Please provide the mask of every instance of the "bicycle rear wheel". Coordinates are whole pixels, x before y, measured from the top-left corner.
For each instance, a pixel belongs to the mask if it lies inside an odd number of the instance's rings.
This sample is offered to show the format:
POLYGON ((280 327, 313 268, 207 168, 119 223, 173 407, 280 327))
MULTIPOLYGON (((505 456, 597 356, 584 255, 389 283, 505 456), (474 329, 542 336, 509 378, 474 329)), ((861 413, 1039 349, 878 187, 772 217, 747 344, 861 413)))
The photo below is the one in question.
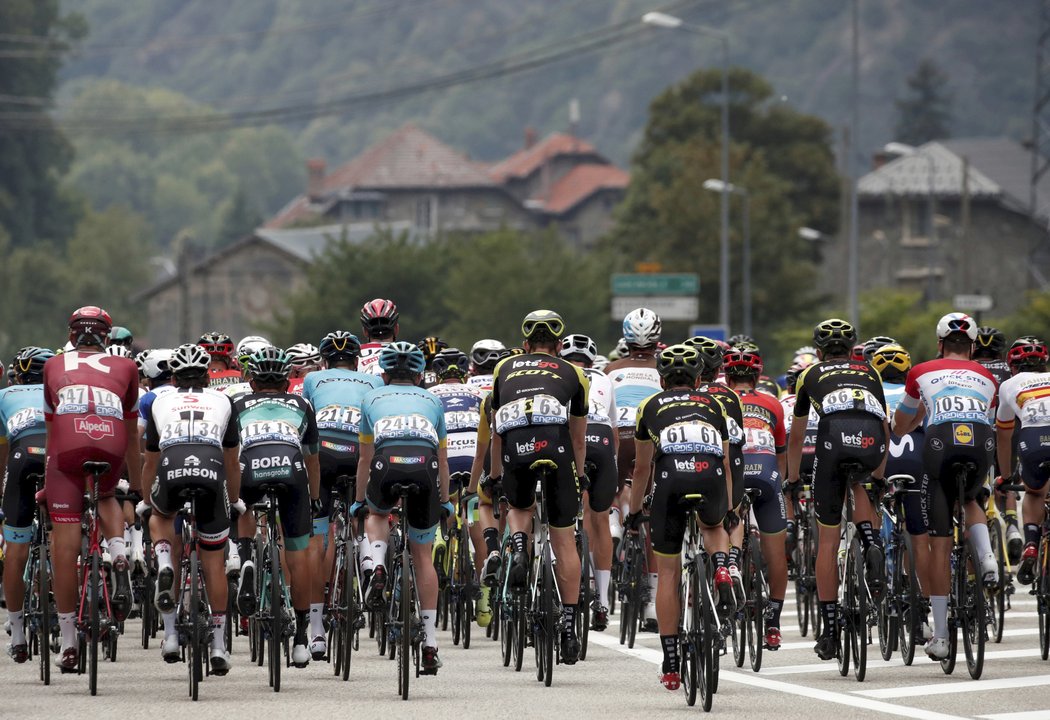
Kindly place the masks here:
POLYGON ((1045 535, 1040 543, 1037 561, 1036 598, 1039 632, 1040 654, 1041 659, 1045 661, 1050 655, 1050 568, 1048 568, 1048 552, 1050 552, 1050 542, 1045 535))
POLYGON ((989 603, 987 611, 991 641, 997 644, 1001 643, 1004 630, 1007 590, 1010 584, 1007 578, 1007 572, 1002 525, 996 521, 988 524, 991 544, 996 557, 999 576, 999 583, 997 591, 988 595, 989 603))
POLYGON ((847 574, 851 588, 852 601, 847 607, 847 615, 851 620, 848 624, 850 631, 851 652, 853 657, 854 677, 859 682, 863 682, 866 676, 866 669, 868 638, 868 614, 869 610, 866 572, 865 551, 859 539, 854 537, 851 549, 852 565, 847 574))
POLYGON ((523 666, 524 660, 525 648, 529 641, 529 614, 527 610, 525 594, 516 591, 512 602, 513 612, 513 620, 514 668, 516 672, 520 672, 523 666))
POLYGON ((361 610, 358 604, 358 598, 355 586, 355 569, 357 565, 356 547, 351 534, 345 544, 344 561, 342 569, 342 585, 340 602, 343 618, 340 624, 340 638, 342 660, 340 670, 343 682, 348 680, 358 629, 358 617, 361 610))
POLYGON ((895 550, 894 577, 894 601, 897 607, 898 616, 897 620, 898 640, 899 647, 904 664, 909 667, 914 660, 916 640, 915 631, 922 618, 921 602, 917 592, 911 569, 915 567, 914 556, 909 541, 902 537, 895 550))
POLYGON ((460 593, 460 610, 461 616, 460 620, 462 644, 464 649, 469 649, 471 640, 471 628, 474 618, 474 602, 473 598, 474 582, 474 567, 470 549, 470 540, 465 522, 461 527, 458 545, 457 559, 460 593))
POLYGON ((713 604, 713 599, 707 591, 706 569, 703 562, 698 558, 693 561, 694 569, 691 576, 692 589, 695 599, 693 613, 695 625, 693 632, 698 646, 697 680, 702 708, 705 712, 710 711, 718 685, 719 624, 717 614, 713 604))
MULTIPOLYGON (((492 623, 498 622, 500 626, 499 631, 499 638, 502 662, 504 667, 509 667, 514 654, 513 636, 514 630, 514 624, 512 619, 506 611, 501 611, 498 618, 494 617, 492 623)), ((494 596, 498 588, 494 588, 492 592, 494 596)))
POLYGON ((409 543, 406 537, 403 543, 401 566, 399 572, 400 595, 398 602, 400 628, 397 645, 398 665, 398 687, 402 700, 408 700, 410 681, 409 664, 411 659, 413 630, 412 623, 412 609, 413 605, 411 581, 409 543))
POLYGON ((554 657, 555 630, 557 626, 555 619, 554 590, 551 550, 549 545, 544 545, 541 555, 538 602, 536 642, 537 668, 537 679, 543 682, 547 688, 552 684, 554 657))
MULTIPOLYGON (((959 614, 964 651, 968 672, 973 680, 979 679, 983 671, 985 647, 986 592, 978 578, 969 579, 968 575, 963 580, 964 602, 959 614)), ((980 567, 978 560, 972 551, 968 550, 965 554, 967 561, 964 566, 980 567)))
POLYGON ((45 686, 50 685, 50 679, 51 665, 50 661, 51 639, 55 619, 52 614, 50 597, 51 593, 50 562, 48 554, 48 546, 46 542, 41 542, 38 548, 38 562, 36 591, 38 595, 39 614, 38 645, 37 649, 40 666, 40 676, 45 686))
POLYGON ((578 549, 581 562, 581 570, 580 589, 576 617, 577 636, 581 642, 580 661, 586 660, 589 637, 591 614, 591 601, 592 597, 590 579, 591 573, 590 554, 587 533, 580 531, 578 549))
POLYGON ((639 541, 634 540, 628 548, 627 589, 622 605, 621 632, 621 645, 626 640, 628 648, 633 649, 635 642, 642 609, 641 599, 643 592, 642 583, 648 581, 643 575, 643 562, 642 555, 644 551, 639 541))
POLYGON ((280 692, 283 641, 285 614, 280 579, 281 568, 278 548, 276 542, 276 525, 271 525, 270 538, 268 545, 269 561, 269 569, 270 619, 269 660, 274 692, 280 692))
POLYGON ((100 559, 98 554, 92 553, 90 565, 89 590, 88 665, 90 695, 97 695, 99 648, 101 640, 100 635, 100 590, 102 581, 100 567, 100 559))
POLYGON ((700 636, 694 632, 702 616, 698 605, 699 599, 695 593, 696 589, 691 568, 687 568, 682 571, 687 574, 680 585, 680 605, 681 619, 679 627, 679 642, 680 674, 687 705, 691 707, 695 705, 699 681, 700 650, 697 643, 700 636))
POLYGON ((189 695, 193 701, 198 700, 199 692, 199 684, 202 673, 200 613, 200 583, 198 550, 194 548, 190 554, 190 590, 189 613, 189 631, 187 641, 189 656, 188 669, 189 695))

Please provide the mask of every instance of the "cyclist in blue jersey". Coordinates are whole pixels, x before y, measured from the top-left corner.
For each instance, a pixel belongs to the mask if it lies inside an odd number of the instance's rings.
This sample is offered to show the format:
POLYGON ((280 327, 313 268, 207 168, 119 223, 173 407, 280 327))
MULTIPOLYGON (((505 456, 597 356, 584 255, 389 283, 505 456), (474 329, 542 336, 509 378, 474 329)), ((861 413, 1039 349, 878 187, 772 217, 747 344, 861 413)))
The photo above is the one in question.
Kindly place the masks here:
POLYGON ((6 546, 6 554, 3 566, 3 583, 10 625, 11 643, 8 652, 16 663, 25 663, 29 657, 23 614, 25 588, 23 576, 28 558, 34 512, 36 487, 30 476, 43 474, 45 455, 44 395, 42 377, 44 363, 54 355, 53 351, 38 347, 28 347, 21 350, 12 363, 15 384, 0 391, 0 467, 7 469, 7 478, 2 507, 4 516, 3 536, 6 546))
POLYGON ((366 521, 374 569, 366 601, 371 608, 382 607, 387 578, 385 564, 389 527, 388 516, 399 499, 391 490, 394 485, 415 485, 417 490, 409 496, 405 511, 409 529, 408 541, 412 552, 425 637, 422 653, 422 674, 435 675, 441 666, 436 633, 438 582, 432 561, 432 546, 442 508, 450 515, 447 435, 444 408, 436 396, 418 386, 425 368, 424 354, 414 345, 404 342, 392 342, 383 348, 378 360, 386 386, 369 392, 362 401, 361 409, 359 462, 357 472, 356 501, 350 510, 354 516, 363 514, 366 502, 370 513, 366 521))

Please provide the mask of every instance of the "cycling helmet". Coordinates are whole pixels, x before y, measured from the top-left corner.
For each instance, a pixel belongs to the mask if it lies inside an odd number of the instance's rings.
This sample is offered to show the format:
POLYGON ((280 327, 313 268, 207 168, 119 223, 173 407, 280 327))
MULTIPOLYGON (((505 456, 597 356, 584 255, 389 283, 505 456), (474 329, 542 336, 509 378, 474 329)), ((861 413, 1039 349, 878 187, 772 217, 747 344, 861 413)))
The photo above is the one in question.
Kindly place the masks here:
POLYGON ((968 315, 964 313, 953 312, 946 315, 941 318, 937 325, 937 335, 938 339, 943 340, 955 333, 964 333, 971 342, 976 340, 978 333, 976 322, 968 315))
POLYGON ((723 355, 723 367, 725 374, 729 377, 740 378, 757 377, 761 375, 763 367, 761 356, 757 353, 734 347, 723 355))
POLYGON ((201 375, 207 372, 211 359, 210 355, 200 344, 183 344, 174 350, 168 362, 169 368, 173 374, 177 376, 181 375, 186 376, 201 375))
POLYGON ((259 382, 270 384, 276 384, 288 379, 290 368, 289 358, 284 350, 271 346, 267 346, 260 349, 249 356, 247 362, 247 371, 250 379, 259 382))
POLYGON ((359 357, 361 352, 360 340, 352 333, 345 331, 334 331, 329 333, 321 340, 318 350, 320 355, 328 365, 332 365, 339 360, 351 361, 359 357))
POLYGON ((741 343, 746 343, 757 346, 757 343, 754 338, 746 334, 741 333, 730 336, 727 340, 728 344, 734 347, 741 343))
POLYGON ((1034 338, 1027 338, 1033 341, 1012 347, 1007 356, 1007 362, 1011 369, 1018 372, 1028 369, 1042 369, 1048 362, 1048 350, 1046 344, 1034 338))
POLYGON ((139 354, 143 357, 140 371, 143 375, 153 381, 162 381, 171 377, 171 372, 169 362, 174 352, 170 349, 152 349, 139 354))
POLYGON ((608 358, 602 355, 598 355, 595 359, 592 364, 592 368, 601 372, 604 372, 610 361, 608 358))
MULTIPOLYGON (((745 352, 757 355, 761 355, 761 351, 759 347, 755 342, 748 340, 742 340, 735 344, 729 343, 729 349, 732 350, 736 350, 740 352, 745 352)), ((725 350, 724 352, 728 352, 730 350, 725 350)))
POLYGON ((421 350, 413 344, 398 340, 387 345, 381 350, 379 358, 379 366, 386 373, 409 374, 415 375, 423 373, 425 369, 425 359, 421 350))
POLYGON ((892 343, 881 346, 873 352, 870 362, 876 371, 885 379, 892 379, 907 373, 913 365, 910 355, 904 347, 896 343, 892 343))
POLYGON ((237 345, 235 350, 238 362, 245 367, 250 357, 260 350, 268 347, 272 347, 272 343, 265 338, 258 336, 249 336, 240 340, 237 345))
POLYGON ((127 346, 119 344, 113 345, 112 344, 106 347, 106 353, 112 356, 122 357, 130 359, 132 358, 132 354, 130 348, 127 346))
MULTIPOLYGON (((134 361, 138 369, 139 375, 144 375, 144 364, 149 355, 150 350, 143 350, 134 356, 134 361)), ((61 350, 55 354, 61 354, 61 350)))
POLYGON ((1012 349, 1021 345, 1030 344, 1039 344, 1040 340, 1032 335, 1027 335, 1017 338, 1011 345, 1011 349, 1012 349))
POLYGON ((512 357, 524 355, 526 354, 524 347, 515 346, 505 350, 502 354, 502 357, 512 357))
POLYGON ((896 340, 887 336, 876 336, 866 340, 863 344, 863 349, 862 353, 864 359, 870 362, 874 353, 877 349, 886 345, 896 344, 896 340))
POLYGON ((130 348, 133 342, 133 335, 127 328, 119 326, 113 326, 109 333, 108 340, 109 345, 122 345, 125 347, 130 348))
POLYGON ((568 358, 571 356, 582 356, 589 364, 593 365, 598 355, 597 344, 589 337, 582 334, 570 334, 563 339, 559 356, 563 358, 568 358))
POLYGON ((1006 349, 1006 338, 1004 333, 994 327, 986 326, 977 328, 977 335, 974 350, 974 357, 992 357, 997 358, 1001 357, 1006 349))
POLYGON ((556 340, 562 337, 565 329, 565 322, 558 313, 548 310, 535 310, 524 317, 521 328, 523 337, 527 340, 540 339, 546 337, 556 340))
POLYGON ((456 348, 446 348, 437 353, 433 359, 431 367, 436 376, 441 379, 452 377, 464 378, 468 374, 470 362, 466 354, 456 348))
POLYGON ((360 314, 360 319, 363 330, 369 337, 378 336, 393 335, 397 333, 399 314, 394 301, 378 298, 364 304, 360 314))
POLYGON ((697 348, 682 344, 670 346, 657 355, 657 370, 661 378, 668 379, 676 378, 683 376, 693 382, 700 376, 706 365, 697 348))
POLYGON ((291 368, 299 369, 310 367, 317 367, 320 365, 321 357, 317 348, 311 344, 307 343, 298 343, 286 349, 286 354, 289 360, 289 364, 291 368))
POLYGON ((821 351, 826 353, 830 350, 836 350, 847 354, 856 343, 857 339, 856 332, 852 324, 843 320, 832 318, 821 322, 814 328, 813 337, 815 346, 821 351))
POLYGON ((806 368, 806 366, 795 364, 793 364, 785 374, 785 387, 788 393, 794 395, 797 390, 797 382, 799 377, 806 368))
POLYGON ((490 373, 506 351, 506 349, 502 343, 496 340, 488 339, 484 339, 476 342, 473 346, 470 352, 470 359, 476 371, 490 373))
POLYGON ((105 341, 113 326, 111 316, 103 309, 96 306, 85 306, 73 311, 68 324, 69 329, 76 339, 73 343, 75 346, 90 345, 105 346, 105 341))
POLYGON ((689 347, 696 349, 699 353, 704 366, 702 374, 706 375, 716 373, 723 367, 724 350, 718 341, 702 336, 696 336, 687 339, 683 344, 689 347))
POLYGON ((801 357, 806 355, 813 356, 815 363, 816 359, 817 349, 812 346, 802 346, 794 351, 793 358, 796 360, 801 357))
POLYGON ((639 308, 632 311, 625 316, 622 326, 624 339, 628 346, 647 348, 656 344, 660 338, 662 326, 659 316, 654 312, 646 308, 639 308))
POLYGON ((420 340, 416 344, 423 354, 428 364, 432 362, 436 355, 449 347, 446 342, 435 336, 429 336, 420 340))
POLYGON ((232 358, 234 351, 234 345, 231 338, 227 335, 223 333, 213 331, 205 334, 200 337, 197 344, 203 348, 212 357, 229 362, 232 358))
POLYGON ((621 337, 618 341, 611 355, 615 355, 615 359, 626 357, 630 352, 629 348, 625 339, 621 337))
POLYGON ((21 349, 15 357, 9 372, 15 376, 20 384, 36 384, 42 381, 44 365, 48 360, 55 356, 54 352, 47 348, 32 346, 21 349))

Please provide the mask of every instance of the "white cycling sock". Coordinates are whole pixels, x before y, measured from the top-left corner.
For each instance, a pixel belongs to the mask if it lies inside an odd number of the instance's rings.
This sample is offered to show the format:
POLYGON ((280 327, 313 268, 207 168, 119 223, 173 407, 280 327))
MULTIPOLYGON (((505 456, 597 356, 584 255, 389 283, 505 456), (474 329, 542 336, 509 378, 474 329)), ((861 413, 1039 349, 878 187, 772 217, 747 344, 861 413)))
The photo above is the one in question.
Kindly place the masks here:
POLYGON ((226 613, 212 613, 210 625, 212 635, 211 640, 211 646, 213 650, 225 650, 225 633, 226 613))
POLYGON ((143 551, 143 529, 132 526, 130 530, 130 542, 133 554, 137 551, 140 555, 143 551))
POLYGON ((616 507, 611 507, 609 515, 609 521, 610 531, 613 537, 617 539, 622 539, 623 535, 623 528, 620 510, 616 507))
POLYGON ((24 609, 17 611, 9 611, 8 618, 10 624, 11 640, 11 645, 22 645, 27 643, 25 634, 24 619, 24 609))
POLYGON ((943 596, 931 596, 930 599, 934 622, 934 636, 938 638, 947 639, 948 635, 947 619, 948 605, 948 597, 943 596))
POLYGON ((124 536, 125 548, 124 553, 126 558, 130 559, 130 555, 132 540, 131 528, 125 523, 124 530, 124 536))
POLYGON ((597 587, 597 597, 600 604, 605 608, 609 608, 609 597, 608 593, 610 584, 611 574, 611 570, 606 570, 594 569, 595 582, 597 587))
POLYGON ((126 546, 124 537, 122 536, 116 536, 108 539, 108 543, 111 561, 115 562, 119 558, 125 556, 125 550, 126 546))
POLYGON ((164 633, 166 638, 176 634, 176 612, 174 611, 165 613, 161 613, 161 616, 164 628, 164 633))
POLYGON ((310 631, 312 636, 316 637, 325 635, 323 621, 323 615, 324 603, 311 603, 310 608, 310 631))
POLYGON ((437 616, 436 609, 422 609, 421 613, 425 634, 424 646, 437 648, 436 623, 437 616))
POLYGON ((170 542, 162 540, 154 544, 154 552, 158 565, 158 569, 172 569, 171 548, 170 542))
POLYGON ((376 567, 385 565, 385 560, 387 548, 387 542, 381 541, 376 541, 371 543, 370 554, 373 563, 376 567))
POLYGON ((986 524, 981 523, 973 525, 968 528, 969 536, 978 558, 979 559, 992 552, 988 528, 986 524))
POLYGON ((77 647, 76 612, 58 613, 58 618, 62 639, 62 650, 77 647))
POLYGON ((370 552, 370 545, 366 535, 362 535, 356 542, 357 551, 359 559, 359 565, 362 573, 371 572, 374 568, 374 562, 370 552))

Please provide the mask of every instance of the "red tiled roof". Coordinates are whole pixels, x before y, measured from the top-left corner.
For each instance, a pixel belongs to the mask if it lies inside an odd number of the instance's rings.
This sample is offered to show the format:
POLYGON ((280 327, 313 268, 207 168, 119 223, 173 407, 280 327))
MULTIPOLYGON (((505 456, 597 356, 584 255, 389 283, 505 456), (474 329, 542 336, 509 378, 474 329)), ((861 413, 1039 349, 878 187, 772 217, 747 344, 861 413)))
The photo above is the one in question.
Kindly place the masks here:
POLYGON ((629 173, 613 165, 597 164, 588 164, 575 167, 553 185, 547 198, 541 200, 545 211, 554 214, 560 214, 569 210, 599 190, 610 189, 625 190, 629 182, 629 173))
POLYGON ((570 153, 585 154, 597 154, 595 147, 589 143, 574 136, 562 133, 553 133, 531 147, 517 152, 505 159, 489 167, 488 172, 495 181, 501 183, 512 177, 526 177, 541 166, 549 159, 557 155, 570 153))

